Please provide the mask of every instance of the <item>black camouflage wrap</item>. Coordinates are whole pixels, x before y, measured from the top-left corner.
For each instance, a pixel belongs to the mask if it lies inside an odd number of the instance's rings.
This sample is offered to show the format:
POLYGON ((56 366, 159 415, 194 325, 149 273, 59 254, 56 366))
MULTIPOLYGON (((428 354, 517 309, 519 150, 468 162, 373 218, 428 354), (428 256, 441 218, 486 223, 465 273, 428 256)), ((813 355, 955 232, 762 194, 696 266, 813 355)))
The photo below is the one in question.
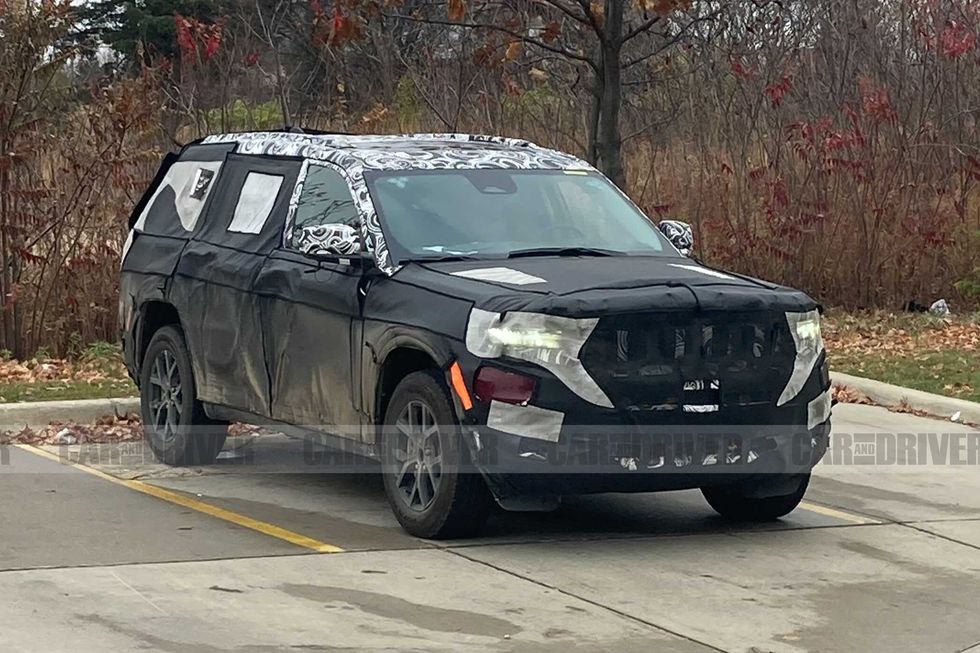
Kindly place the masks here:
POLYGON ((789 401, 776 403, 795 371, 794 316, 815 312, 817 303, 803 292, 702 265, 671 250, 658 255, 593 257, 573 256, 393 264, 364 176, 367 171, 485 168, 592 170, 578 158, 521 141, 455 134, 406 137, 358 137, 268 133, 212 136, 169 158, 134 213, 131 246, 122 263, 120 311, 126 365, 137 379, 148 337, 145 327, 161 311, 177 319, 191 351, 199 398, 211 418, 297 426, 304 434, 336 437, 365 454, 377 455, 378 424, 393 390, 391 368, 422 360, 444 373, 455 363, 471 393, 479 370, 488 366, 535 379, 535 392, 526 406, 477 399, 469 410, 450 394, 471 455, 497 495, 555 492, 553 485, 526 485, 537 474, 547 473, 559 449, 577 452, 627 475, 580 474, 562 491, 631 491, 699 486, 700 468, 721 460, 732 473, 807 473, 825 449, 829 430, 829 382, 823 353, 789 401), (609 401, 575 391, 569 376, 554 373, 544 358, 470 348, 468 334, 475 315, 490 316, 486 324, 506 325, 507 316, 522 313, 589 322, 583 345, 571 355, 609 401), (310 165, 328 165, 343 174, 361 217, 359 225, 290 232, 303 184, 310 165), (744 432, 746 449, 707 457, 692 449, 676 456, 614 453, 651 442, 666 430, 744 432), (260 234, 227 233, 242 183, 251 170, 284 177, 272 211, 260 234), (170 165, 196 161, 219 168, 193 231, 182 227, 176 204, 182 188, 160 187, 170 165), (501 428, 512 417, 524 431, 501 428), (366 248, 374 261, 357 255, 366 248))

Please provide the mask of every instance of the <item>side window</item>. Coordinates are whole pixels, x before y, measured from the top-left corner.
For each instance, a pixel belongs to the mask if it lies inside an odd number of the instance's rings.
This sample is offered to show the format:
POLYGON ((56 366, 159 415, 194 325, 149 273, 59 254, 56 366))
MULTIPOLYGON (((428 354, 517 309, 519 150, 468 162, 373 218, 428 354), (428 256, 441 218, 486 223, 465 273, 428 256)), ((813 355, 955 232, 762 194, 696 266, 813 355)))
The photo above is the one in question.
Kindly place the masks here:
POLYGON ((295 211, 290 241, 295 247, 300 232, 305 227, 328 225, 346 225, 356 228, 359 222, 358 214, 349 188, 345 180, 337 171, 322 165, 310 164, 295 211))
POLYGON ((228 231, 253 234, 259 234, 271 213, 283 182, 283 176, 251 172, 247 176, 242 187, 232 220, 228 227, 228 231))
POLYGON ((145 207, 135 224, 135 230, 140 231, 148 230, 154 233, 168 233, 172 231, 174 211, 183 231, 189 232, 194 230, 205 203, 214 185, 213 181, 222 167, 222 161, 176 161, 169 169, 145 207), (157 221, 163 216, 165 223, 146 224, 151 213, 157 213, 157 221), (165 205, 155 206, 162 194, 169 199, 165 205), (172 193, 173 203, 168 202, 172 193))

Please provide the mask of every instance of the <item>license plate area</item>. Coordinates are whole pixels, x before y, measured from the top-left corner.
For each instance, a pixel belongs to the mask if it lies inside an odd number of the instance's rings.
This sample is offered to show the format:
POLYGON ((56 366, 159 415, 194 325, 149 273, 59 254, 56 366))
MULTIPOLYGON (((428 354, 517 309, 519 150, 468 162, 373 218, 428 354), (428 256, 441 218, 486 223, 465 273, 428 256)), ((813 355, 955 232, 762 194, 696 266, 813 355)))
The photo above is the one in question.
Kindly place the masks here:
POLYGON ((610 442, 609 452, 612 463, 628 471, 675 470, 696 467, 706 467, 736 465, 745 462, 751 462, 758 456, 751 456, 752 460, 746 459, 744 455, 742 438, 736 435, 714 434, 677 433, 660 436, 640 436, 626 440, 610 442))
POLYGON ((687 413, 713 413, 720 411, 721 399, 720 383, 718 379, 698 379, 685 381, 683 385, 682 403, 683 411, 687 413))

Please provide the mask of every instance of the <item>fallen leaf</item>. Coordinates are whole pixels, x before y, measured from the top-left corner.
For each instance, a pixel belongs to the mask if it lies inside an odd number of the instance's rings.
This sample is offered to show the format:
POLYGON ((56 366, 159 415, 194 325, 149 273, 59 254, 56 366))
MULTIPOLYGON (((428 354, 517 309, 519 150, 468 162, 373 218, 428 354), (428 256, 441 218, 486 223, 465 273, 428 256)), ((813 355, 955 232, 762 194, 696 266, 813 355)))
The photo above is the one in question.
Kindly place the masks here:
POLYGON ((447 5, 447 10, 448 16, 451 21, 458 22, 462 21, 464 19, 466 12, 466 5, 465 0, 448 0, 447 5))

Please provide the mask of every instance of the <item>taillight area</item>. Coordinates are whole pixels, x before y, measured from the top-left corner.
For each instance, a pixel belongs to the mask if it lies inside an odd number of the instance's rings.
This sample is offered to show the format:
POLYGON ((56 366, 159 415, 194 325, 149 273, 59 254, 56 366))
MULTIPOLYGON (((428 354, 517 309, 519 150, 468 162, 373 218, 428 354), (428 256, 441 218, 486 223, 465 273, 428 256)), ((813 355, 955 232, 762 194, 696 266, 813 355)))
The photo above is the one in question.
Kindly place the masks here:
POLYGON ((522 405, 529 403, 532 398, 537 385, 536 379, 519 374, 505 371, 494 367, 484 366, 477 373, 474 385, 474 391, 476 396, 480 401, 487 402, 494 400, 506 403, 522 405))

